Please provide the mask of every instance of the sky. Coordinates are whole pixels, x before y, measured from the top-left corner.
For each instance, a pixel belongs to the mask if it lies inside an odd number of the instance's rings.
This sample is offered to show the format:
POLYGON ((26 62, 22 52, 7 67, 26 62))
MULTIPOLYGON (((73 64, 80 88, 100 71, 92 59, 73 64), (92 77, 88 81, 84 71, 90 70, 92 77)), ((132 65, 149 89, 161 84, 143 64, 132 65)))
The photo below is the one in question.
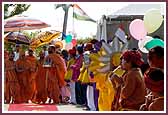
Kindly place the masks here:
MULTIPOLYGON (((24 11, 23 15, 26 15, 36 19, 40 19, 40 20, 45 22, 51 25, 51 27, 49 28, 43 29, 46 30, 53 30, 62 31, 63 22, 64 18, 64 12, 62 8, 59 8, 55 10, 54 5, 55 4, 59 4, 55 2, 37 2, 35 3, 31 3, 31 7, 25 12, 24 11)), ((78 2, 77 4, 93 19, 97 21, 98 19, 99 21, 103 14, 104 15, 109 15, 118 10, 129 4, 125 2, 121 3, 113 2, 78 2)), ((96 35, 97 28, 97 24, 92 22, 87 21, 83 21, 77 20, 72 17, 73 11, 73 10, 71 7, 69 10, 68 19, 67 30, 67 34, 71 32, 77 33, 77 37, 89 37, 93 35, 96 35)), ((61 3, 64 4, 66 3, 61 3)), ((70 4, 69 2, 68 4, 70 4)), ((60 5, 60 2, 59 3, 60 5)))

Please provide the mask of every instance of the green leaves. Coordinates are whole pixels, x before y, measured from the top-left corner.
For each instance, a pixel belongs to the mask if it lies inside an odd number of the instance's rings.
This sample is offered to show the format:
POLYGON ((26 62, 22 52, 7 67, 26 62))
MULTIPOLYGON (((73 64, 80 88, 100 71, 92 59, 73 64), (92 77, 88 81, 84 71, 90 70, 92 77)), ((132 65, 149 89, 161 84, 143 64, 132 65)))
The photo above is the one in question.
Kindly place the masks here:
POLYGON ((4 19, 6 19, 15 15, 18 15, 23 13, 23 12, 28 10, 28 8, 32 5, 28 4, 4 4, 4 19))

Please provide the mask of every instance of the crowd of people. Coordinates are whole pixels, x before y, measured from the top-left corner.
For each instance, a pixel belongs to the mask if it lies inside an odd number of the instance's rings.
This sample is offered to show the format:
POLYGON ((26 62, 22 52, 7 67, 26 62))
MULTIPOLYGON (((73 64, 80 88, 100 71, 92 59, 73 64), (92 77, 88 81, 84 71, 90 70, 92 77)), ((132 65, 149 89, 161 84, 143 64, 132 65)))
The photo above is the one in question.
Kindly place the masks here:
MULTIPOLYGON (((91 64, 90 54, 96 54, 100 48, 95 48, 95 44, 99 43, 101 47, 101 41, 93 40, 85 44, 78 45, 74 47, 68 51, 64 50, 61 50, 59 46, 50 45, 44 46, 42 51, 40 52, 38 56, 34 56, 34 52, 30 47, 28 50, 28 54, 25 53, 20 46, 21 45, 16 45, 16 51, 12 52, 4 52, 5 73, 4 80, 5 84, 4 97, 4 103, 31 103, 46 104, 44 103, 57 104, 62 103, 67 104, 71 104, 85 107, 84 110, 97 111, 115 111, 124 110, 129 111, 133 110, 146 111, 164 111, 164 48, 158 46, 151 49, 147 55, 148 59, 148 64, 143 61, 141 53, 137 49, 127 50, 123 52, 120 58, 120 68, 126 72, 120 77, 112 72, 108 75, 110 82, 102 85, 109 85, 111 89, 109 94, 103 93, 110 89, 104 88, 100 91, 97 85, 94 72, 89 70, 90 62, 91 64), (110 95, 114 95, 114 99, 109 99, 110 95), (105 103, 105 106, 101 106, 102 102, 105 103), (116 91, 111 91, 113 89, 116 91)), ((109 70, 112 71, 118 67, 109 70)))

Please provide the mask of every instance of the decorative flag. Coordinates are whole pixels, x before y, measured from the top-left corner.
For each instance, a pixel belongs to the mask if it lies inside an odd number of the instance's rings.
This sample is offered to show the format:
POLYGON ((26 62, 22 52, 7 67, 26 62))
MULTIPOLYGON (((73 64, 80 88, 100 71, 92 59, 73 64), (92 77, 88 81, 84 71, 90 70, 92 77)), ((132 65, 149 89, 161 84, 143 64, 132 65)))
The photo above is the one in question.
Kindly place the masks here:
POLYGON ((78 20, 88 21, 92 21, 92 22, 96 23, 96 21, 92 19, 76 4, 73 4, 74 11, 73 12, 73 17, 77 19, 78 20))
POLYGON ((127 41, 125 37, 125 33, 123 29, 120 27, 119 27, 115 33, 115 36, 119 38, 123 43, 127 43, 127 41))

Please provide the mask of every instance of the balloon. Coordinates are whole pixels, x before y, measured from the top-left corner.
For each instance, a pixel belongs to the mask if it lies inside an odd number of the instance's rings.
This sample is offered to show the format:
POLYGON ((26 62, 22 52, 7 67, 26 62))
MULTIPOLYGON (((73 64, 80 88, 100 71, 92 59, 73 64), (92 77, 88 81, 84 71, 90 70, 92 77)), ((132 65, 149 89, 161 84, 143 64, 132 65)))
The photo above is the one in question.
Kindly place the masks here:
POLYGON ((65 46, 65 49, 68 50, 69 50, 73 48, 73 44, 70 42, 71 43, 67 43, 65 46))
POLYGON ((68 43, 72 41, 72 36, 71 35, 67 35, 65 40, 67 44, 68 43))
POLYGON ((72 39, 72 41, 71 41, 74 47, 75 45, 76 47, 77 41, 76 39, 72 39))
POLYGON ((157 46, 165 47, 164 46, 164 41, 160 39, 156 39, 158 38, 154 39, 150 41, 147 43, 146 42, 145 48, 149 50, 157 46))
POLYGON ((149 36, 146 36, 146 38, 142 40, 139 40, 138 45, 140 50, 144 53, 148 53, 148 50, 143 46, 145 46, 147 42, 151 41, 153 38, 149 36))
POLYGON ((145 28, 144 23, 143 21, 139 19, 136 19, 134 20, 130 23, 129 28, 131 35, 137 40, 139 40, 144 39, 147 34, 147 32, 145 28))
POLYGON ((63 43, 61 41, 57 41, 56 40, 55 45, 59 45, 62 50, 63 47, 63 43))
POLYGON ((144 24, 146 29, 148 33, 152 33, 158 29, 161 25, 163 21, 163 16, 161 14, 159 9, 151 9, 147 11, 144 16, 144 24))

